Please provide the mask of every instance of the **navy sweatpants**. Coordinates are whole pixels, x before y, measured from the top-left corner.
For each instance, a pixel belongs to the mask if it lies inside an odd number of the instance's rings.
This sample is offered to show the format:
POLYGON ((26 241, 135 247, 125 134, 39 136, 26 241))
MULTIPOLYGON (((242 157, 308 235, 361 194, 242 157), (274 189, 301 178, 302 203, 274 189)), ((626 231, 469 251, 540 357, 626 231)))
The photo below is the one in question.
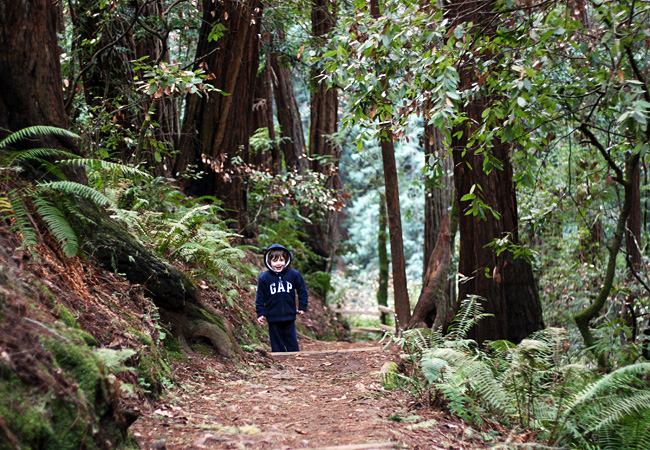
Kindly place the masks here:
POLYGON ((295 320, 288 320, 290 321, 270 322, 268 323, 269 329, 269 334, 271 346, 273 352, 292 352, 299 351, 299 346, 296 333, 295 320))

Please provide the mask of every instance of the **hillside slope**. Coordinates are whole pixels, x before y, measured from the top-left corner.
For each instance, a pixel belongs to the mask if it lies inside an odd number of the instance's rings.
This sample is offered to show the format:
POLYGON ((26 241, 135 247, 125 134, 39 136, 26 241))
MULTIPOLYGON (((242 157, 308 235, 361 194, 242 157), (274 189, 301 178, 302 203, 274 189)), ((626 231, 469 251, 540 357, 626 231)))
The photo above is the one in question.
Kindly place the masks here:
MULTIPOLYGON (((140 411, 175 383, 169 362, 186 360, 201 355, 230 364, 242 359, 246 352, 266 344, 265 328, 255 324, 251 278, 235 286, 237 294, 228 298, 200 280, 196 280, 201 291, 200 308, 181 313, 161 310, 148 298, 142 286, 132 284, 80 257, 67 258, 56 251, 56 245, 40 244, 34 255, 20 248, 20 242, 3 223, 0 227, 0 449, 35 448, 65 449, 70 448, 137 448, 137 443, 130 434, 129 427, 140 415, 140 411), (177 335, 176 325, 180 319, 192 323, 192 314, 201 315, 195 323, 215 322, 226 332, 216 337, 203 330, 188 330, 186 322, 183 335, 177 335)), ((316 337, 345 338, 346 332, 320 300, 313 297, 309 315, 302 321, 300 331, 316 337)), ((258 258, 250 253, 250 263, 255 265, 258 258)))

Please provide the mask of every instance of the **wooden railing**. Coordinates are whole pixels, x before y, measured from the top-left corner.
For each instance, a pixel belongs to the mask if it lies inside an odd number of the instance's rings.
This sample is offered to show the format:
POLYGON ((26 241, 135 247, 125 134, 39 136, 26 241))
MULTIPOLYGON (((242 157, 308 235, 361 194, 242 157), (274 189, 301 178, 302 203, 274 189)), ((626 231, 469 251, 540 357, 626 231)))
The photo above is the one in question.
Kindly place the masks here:
MULTIPOLYGON (((389 314, 394 316, 395 312, 393 309, 379 305, 377 311, 343 309, 337 308, 331 310, 335 313, 345 315, 362 315, 379 317, 383 314, 389 314)), ((376 327, 351 327, 350 331, 360 333, 383 333, 387 331, 396 332, 395 327, 380 324, 376 327)))

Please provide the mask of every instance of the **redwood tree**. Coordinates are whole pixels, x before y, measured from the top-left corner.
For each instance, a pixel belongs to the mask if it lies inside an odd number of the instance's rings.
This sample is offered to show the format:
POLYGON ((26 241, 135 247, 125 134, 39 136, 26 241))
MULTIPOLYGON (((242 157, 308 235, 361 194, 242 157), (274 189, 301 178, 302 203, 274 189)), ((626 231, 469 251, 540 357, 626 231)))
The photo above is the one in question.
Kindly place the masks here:
POLYGON ((274 42, 274 49, 269 54, 272 71, 273 92, 277 107, 277 116, 283 140, 280 145, 284 156, 285 165, 288 170, 296 170, 302 174, 309 166, 306 156, 306 148, 300 113, 294 89, 291 70, 287 60, 276 48, 279 42, 284 40, 284 32, 281 27, 274 42))
MULTIPOLYGON (((533 332, 543 328, 541 303, 530 263, 523 258, 515 258, 509 249, 498 254, 492 246, 496 239, 506 239, 511 246, 519 246, 517 201, 513 181, 513 172, 509 154, 511 150, 509 143, 494 140, 487 150, 471 139, 472 134, 483 121, 483 114, 493 101, 486 93, 474 96, 461 107, 461 112, 468 120, 453 128, 451 145, 453 150, 454 178, 459 209, 459 223, 460 241, 458 270, 463 278, 459 285, 460 300, 472 294, 484 298, 484 311, 493 315, 480 321, 471 332, 471 337, 478 341, 506 339, 517 343, 533 332)), ((446 14, 456 26, 472 22, 478 26, 480 33, 492 34, 495 1, 478 2, 474 1, 458 0, 448 3, 446 14)), ((497 57, 497 55, 483 55, 477 60, 475 55, 469 55, 459 64, 460 89, 468 90, 479 83, 479 72, 475 63, 497 57)))
MULTIPOLYGON (((339 171, 340 148, 333 138, 338 129, 338 93, 336 87, 329 87, 320 78, 321 70, 317 67, 312 70, 311 77, 311 109, 309 137, 309 154, 311 158, 311 169, 327 176, 327 187, 336 191, 342 192, 342 186, 339 171)), ((336 251, 338 240, 339 211, 328 211, 323 218, 316 219, 308 228, 308 243, 311 249, 322 258, 322 262, 315 261, 316 270, 329 271, 330 259, 336 251)), ((331 0, 312 0, 311 16, 312 34, 316 47, 323 47, 335 26, 335 2, 331 0)))
POLYGON ((447 156, 447 148, 443 145, 442 134, 438 128, 433 125, 426 125, 424 134, 425 164, 429 167, 425 185, 425 208, 423 270, 423 285, 419 298, 408 326, 424 326, 444 329, 450 324, 456 309, 457 302, 455 277, 450 277, 451 259, 454 253, 454 244, 457 227, 457 209, 452 207, 454 191, 453 184, 453 159, 447 156), (435 165, 430 163, 436 161, 435 165))
POLYGON ((176 163, 175 172, 185 173, 192 165, 202 172, 200 176, 189 180, 185 189, 188 194, 197 196, 214 195, 221 201, 227 217, 240 232, 245 232, 248 223, 246 186, 247 182, 247 165, 249 157, 249 140, 254 131, 251 119, 259 57, 258 52, 261 15, 261 2, 257 0, 215 2, 211 0, 203 0, 203 22, 200 30, 196 58, 196 69, 205 68, 211 85, 225 94, 189 95, 186 106, 181 144, 181 153, 176 163))

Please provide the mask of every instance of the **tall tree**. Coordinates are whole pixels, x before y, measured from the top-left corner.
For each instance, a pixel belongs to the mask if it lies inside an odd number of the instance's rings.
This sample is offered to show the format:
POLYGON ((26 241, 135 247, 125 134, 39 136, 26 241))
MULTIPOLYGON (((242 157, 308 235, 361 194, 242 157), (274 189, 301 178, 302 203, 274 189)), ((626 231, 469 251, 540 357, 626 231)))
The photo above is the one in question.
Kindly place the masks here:
MULTIPOLYGON (((326 176, 326 187, 342 193, 342 185, 339 172, 340 148, 334 137, 338 129, 338 93, 336 87, 330 87, 320 79, 323 71, 316 66, 311 73, 311 93, 309 141, 309 154, 311 158, 311 169, 326 176)), ((314 252, 321 257, 321 263, 316 262, 316 269, 325 271, 329 270, 331 263, 331 257, 335 254, 339 238, 339 211, 327 211, 325 216, 314 221, 308 228, 308 243, 314 252)), ((323 48, 331 36, 336 20, 335 11, 336 3, 332 0, 311 0, 311 18, 312 34, 316 48, 323 48)))
POLYGON ((213 2, 209 0, 203 0, 203 22, 200 30, 196 58, 196 70, 203 66, 209 74, 210 84, 226 95, 213 94, 208 96, 190 95, 187 99, 179 157, 176 162, 175 172, 185 172, 193 165, 203 174, 187 181, 186 193, 197 196, 214 195, 221 201, 227 217, 240 232, 245 232, 248 223, 246 186, 249 140, 254 130, 251 118, 259 57, 258 53, 261 4, 259 0, 213 2))
POLYGON ((306 155, 306 149, 301 117, 294 89, 291 70, 287 60, 277 47, 285 38, 284 31, 279 23, 280 28, 277 34, 274 47, 269 56, 273 74, 272 79, 274 96, 277 107, 277 116, 283 140, 280 146, 283 152, 286 168, 290 170, 296 170, 301 174, 310 167, 306 155))
MULTIPOLYGON (((533 332, 543 328, 541 304, 530 262, 523 258, 515 258, 510 249, 499 253, 493 247, 495 240, 506 240, 510 245, 519 246, 517 201, 513 181, 513 172, 509 153, 511 149, 507 142, 492 141, 487 149, 471 138, 484 119, 484 113, 495 100, 486 93, 471 97, 461 108, 461 112, 467 119, 464 123, 455 125, 452 131, 452 142, 455 183, 459 208, 459 223, 460 241, 458 270, 465 279, 459 284, 459 297, 462 299, 472 294, 485 298, 484 311, 493 315, 482 320, 476 325, 470 334, 477 341, 504 339, 519 342, 533 332)), ((472 22, 477 25, 479 34, 490 36, 494 34, 494 8, 497 2, 490 0, 481 2, 461 0, 448 2, 446 13, 454 25, 461 28, 472 22)), ((459 63, 460 90, 470 90, 478 83, 481 72, 477 63, 499 57, 493 54, 482 54, 478 60, 475 55, 469 55, 459 63)))
MULTIPOLYGON (((395 309, 398 328, 403 329, 408 325, 411 315, 406 274, 406 263, 404 255, 404 251, 397 169, 395 157, 394 136, 391 129, 392 117, 386 117, 380 114, 379 137, 384 173, 384 181, 388 218, 394 292, 395 309)), ((381 14, 378 0, 370 0, 370 11, 372 19, 379 19, 381 14)), ((379 91, 383 93, 388 87, 385 81, 385 75, 381 71, 379 63, 375 62, 377 69, 376 77, 384 80, 379 91)), ((378 103, 382 102, 381 95, 375 99, 378 103)))
POLYGON ((265 32, 262 36, 262 41, 265 53, 265 64, 259 71, 257 78, 256 76, 255 95, 253 110, 253 129, 257 130, 262 129, 266 129, 271 148, 265 149, 257 149, 256 153, 251 155, 250 163, 259 170, 269 169, 275 174, 280 172, 282 164, 282 160, 276 139, 273 111, 274 109, 273 97, 272 76, 270 44, 270 34, 265 32))
POLYGON ((456 278, 449 276, 451 261, 454 251, 454 244, 457 225, 457 211, 452 208, 454 194, 453 179, 453 162, 451 157, 447 156, 447 148, 443 143, 442 134, 436 126, 429 124, 424 128, 424 144, 427 172, 425 183, 425 208, 423 268, 423 284, 421 293, 413 313, 409 326, 425 326, 445 329, 450 324, 456 309, 456 278), (440 233, 444 222, 446 235, 440 233), (448 251, 449 255, 440 254, 444 251, 448 251))

